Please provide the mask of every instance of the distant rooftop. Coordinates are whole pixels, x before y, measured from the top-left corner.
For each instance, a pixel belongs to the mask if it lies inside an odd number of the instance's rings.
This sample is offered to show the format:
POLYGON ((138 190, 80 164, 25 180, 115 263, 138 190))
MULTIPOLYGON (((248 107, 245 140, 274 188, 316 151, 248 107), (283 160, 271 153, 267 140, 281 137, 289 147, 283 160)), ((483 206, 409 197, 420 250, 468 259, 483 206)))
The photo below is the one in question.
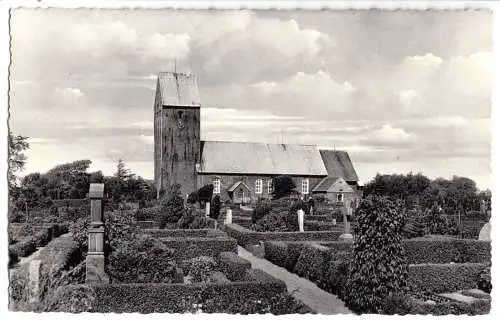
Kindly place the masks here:
POLYGON ((160 90, 162 102, 162 106, 177 107, 200 107, 201 105, 197 83, 195 75, 189 73, 171 72, 160 72, 158 75, 158 87, 160 90))

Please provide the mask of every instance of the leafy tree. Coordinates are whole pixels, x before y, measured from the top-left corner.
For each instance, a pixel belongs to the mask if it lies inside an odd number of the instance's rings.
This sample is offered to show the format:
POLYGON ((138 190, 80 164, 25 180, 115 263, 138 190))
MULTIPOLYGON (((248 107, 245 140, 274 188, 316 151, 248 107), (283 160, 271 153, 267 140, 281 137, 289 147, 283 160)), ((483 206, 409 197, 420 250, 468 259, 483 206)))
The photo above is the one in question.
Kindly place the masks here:
POLYGON ((9 130, 8 141, 8 182, 9 190, 16 186, 17 182, 17 178, 16 173, 23 170, 27 160, 27 156, 23 153, 29 148, 28 137, 20 136, 21 135, 14 136, 9 130))
POLYGON ((290 176, 277 176, 272 179, 273 190, 273 194, 272 192, 273 199, 279 199, 283 197, 288 196, 294 191, 296 190, 296 186, 293 180, 290 176))
POLYGON ((217 220, 219 217, 220 216, 221 204, 220 196, 218 195, 216 195, 216 196, 212 198, 212 200, 210 204, 210 211, 209 216, 212 218, 217 220))
POLYGON ((355 238, 353 254, 347 286, 346 304, 354 311, 360 313, 382 313, 387 299, 393 295, 407 290, 408 267, 403 245, 403 228, 407 220, 404 207, 401 201, 379 196, 371 196, 362 200, 356 212, 357 224, 354 228, 355 238))
POLYGON ((90 174, 86 172, 90 166, 91 162, 90 160, 78 160, 73 162, 57 165, 45 174, 48 180, 48 190, 49 196, 53 199, 76 199, 85 198, 88 192, 90 181, 90 174))
POLYGON ((214 187, 214 185, 213 184, 209 184, 202 187, 198 190, 198 198, 201 206, 202 203, 210 202, 212 198, 214 187))
POLYGON ((181 195, 181 186, 178 184, 174 184, 170 186, 161 202, 163 214, 160 224, 160 229, 164 229, 168 223, 172 224, 176 223, 180 220, 184 213, 185 209, 184 205, 184 201, 181 195))
POLYGON ((127 168, 126 167, 124 162, 122 159, 118 159, 117 167, 117 171, 115 172, 115 176, 119 179, 124 181, 125 180, 129 179, 135 175, 127 168))

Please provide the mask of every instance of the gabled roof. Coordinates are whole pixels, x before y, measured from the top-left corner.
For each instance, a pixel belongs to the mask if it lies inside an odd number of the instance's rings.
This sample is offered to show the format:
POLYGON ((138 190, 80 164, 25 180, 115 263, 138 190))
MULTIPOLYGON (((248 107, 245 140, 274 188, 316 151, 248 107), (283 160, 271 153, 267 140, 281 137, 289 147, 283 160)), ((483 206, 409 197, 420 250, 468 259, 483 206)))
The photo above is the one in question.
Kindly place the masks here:
POLYGON ((248 190, 250 191, 251 189, 242 181, 238 181, 235 183, 229 188, 228 189, 229 192, 234 192, 235 189, 241 184, 248 190))
POLYGON ((199 107, 201 106, 197 83, 195 75, 185 73, 163 72, 158 73, 158 87, 160 90, 162 104, 163 106, 178 107, 199 107))
POLYGON ((317 147, 308 145, 291 145, 238 142, 208 141, 202 141, 201 158, 201 162, 198 168, 198 173, 243 174, 295 175, 308 176, 327 176, 327 171, 317 147))
POLYGON ((318 183, 318 185, 313 188, 312 192, 355 192, 352 188, 343 178, 339 177, 326 177, 318 183))
POLYGON ((344 151, 328 150, 320 150, 321 156, 329 176, 337 177, 341 177, 348 181, 358 181, 358 177, 352 163, 348 153, 344 151))

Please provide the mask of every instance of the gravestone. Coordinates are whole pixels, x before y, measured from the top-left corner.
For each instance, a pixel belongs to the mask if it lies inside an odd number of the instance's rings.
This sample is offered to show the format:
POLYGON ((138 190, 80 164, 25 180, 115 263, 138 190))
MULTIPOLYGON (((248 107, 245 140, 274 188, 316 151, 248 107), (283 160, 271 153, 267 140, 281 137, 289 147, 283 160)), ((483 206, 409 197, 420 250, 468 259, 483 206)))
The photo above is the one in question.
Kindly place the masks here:
POLYGON ((304 232, 304 211, 301 209, 300 208, 297 212, 298 216, 298 220, 299 230, 300 232, 304 232))
POLYGON ((225 224, 232 224, 232 212, 231 208, 228 208, 227 210, 225 224))
POLYGON ((480 231, 478 239, 480 240, 487 241, 491 241, 491 236, 490 234, 491 230, 491 226, 490 222, 487 222, 482 228, 480 231))

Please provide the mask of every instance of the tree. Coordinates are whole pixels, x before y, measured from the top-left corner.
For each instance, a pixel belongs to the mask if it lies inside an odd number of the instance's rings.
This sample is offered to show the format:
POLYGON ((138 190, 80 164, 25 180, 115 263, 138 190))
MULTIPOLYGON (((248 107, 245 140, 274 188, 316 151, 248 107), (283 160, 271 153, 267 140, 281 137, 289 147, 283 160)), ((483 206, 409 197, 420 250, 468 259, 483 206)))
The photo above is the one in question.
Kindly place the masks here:
POLYGON ((346 289, 349 291, 346 296, 346 304, 357 313, 383 313, 387 300, 393 296, 407 291, 408 266, 403 245, 403 228, 407 220, 404 207, 401 201, 385 197, 373 195, 362 200, 356 212, 357 225, 354 227, 355 237, 352 260, 346 289))
POLYGON ((10 190, 17 185, 17 178, 16 173, 23 170, 25 166, 27 159, 26 155, 23 153, 29 148, 28 137, 20 136, 21 135, 14 136, 11 131, 9 131, 8 140, 8 185, 10 190))
POLYGON ((159 225, 160 229, 164 229, 168 223, 177 223, 182 217, 184 213, 185 209, 184 205, 184 201, 181 195, 181 186, 178 184, 174 184, 169 187, 164 197, 161 201, 161 205, 163 213, 161 220, 159 225))
POLYGON ((87 171, 92 162, 87 159, 83 160, 79 160, 55 166, 45 174, 48 180, 48 194, 53 199, 66 199, 70 198, 77 199, 85 198, 88 192, 90 181, 90 175, 87 171))
POLYGON ((217 196, 213 197, 210 205, 210 211, 209 216, 212 218, 217 220, 219 217, 220 216, 221 204, 220 196, 219 195, 215 195, 217 196))
POLYGON ((290 176, 277 176, 272 179, 273 190, 272 195, 273 195, 273 199, 279 199, 289 195, 294 191, 296 190, 296 186, 293 180, 290 176))
POLYGON ((118 159, 117 168, 117 170, 115 174, 116 177, 121 180, 124 181, 133 177, 135 175, 127 168, 126 167, 124 162, 122 159, 118 159))
POLYGON ((214 187, 214 185, 213 184, 209 184, 202 187, 198 190, 198 199, 200 203, 201 206, 202 204, 203 203, 210 202, 212 198, 214 187))

